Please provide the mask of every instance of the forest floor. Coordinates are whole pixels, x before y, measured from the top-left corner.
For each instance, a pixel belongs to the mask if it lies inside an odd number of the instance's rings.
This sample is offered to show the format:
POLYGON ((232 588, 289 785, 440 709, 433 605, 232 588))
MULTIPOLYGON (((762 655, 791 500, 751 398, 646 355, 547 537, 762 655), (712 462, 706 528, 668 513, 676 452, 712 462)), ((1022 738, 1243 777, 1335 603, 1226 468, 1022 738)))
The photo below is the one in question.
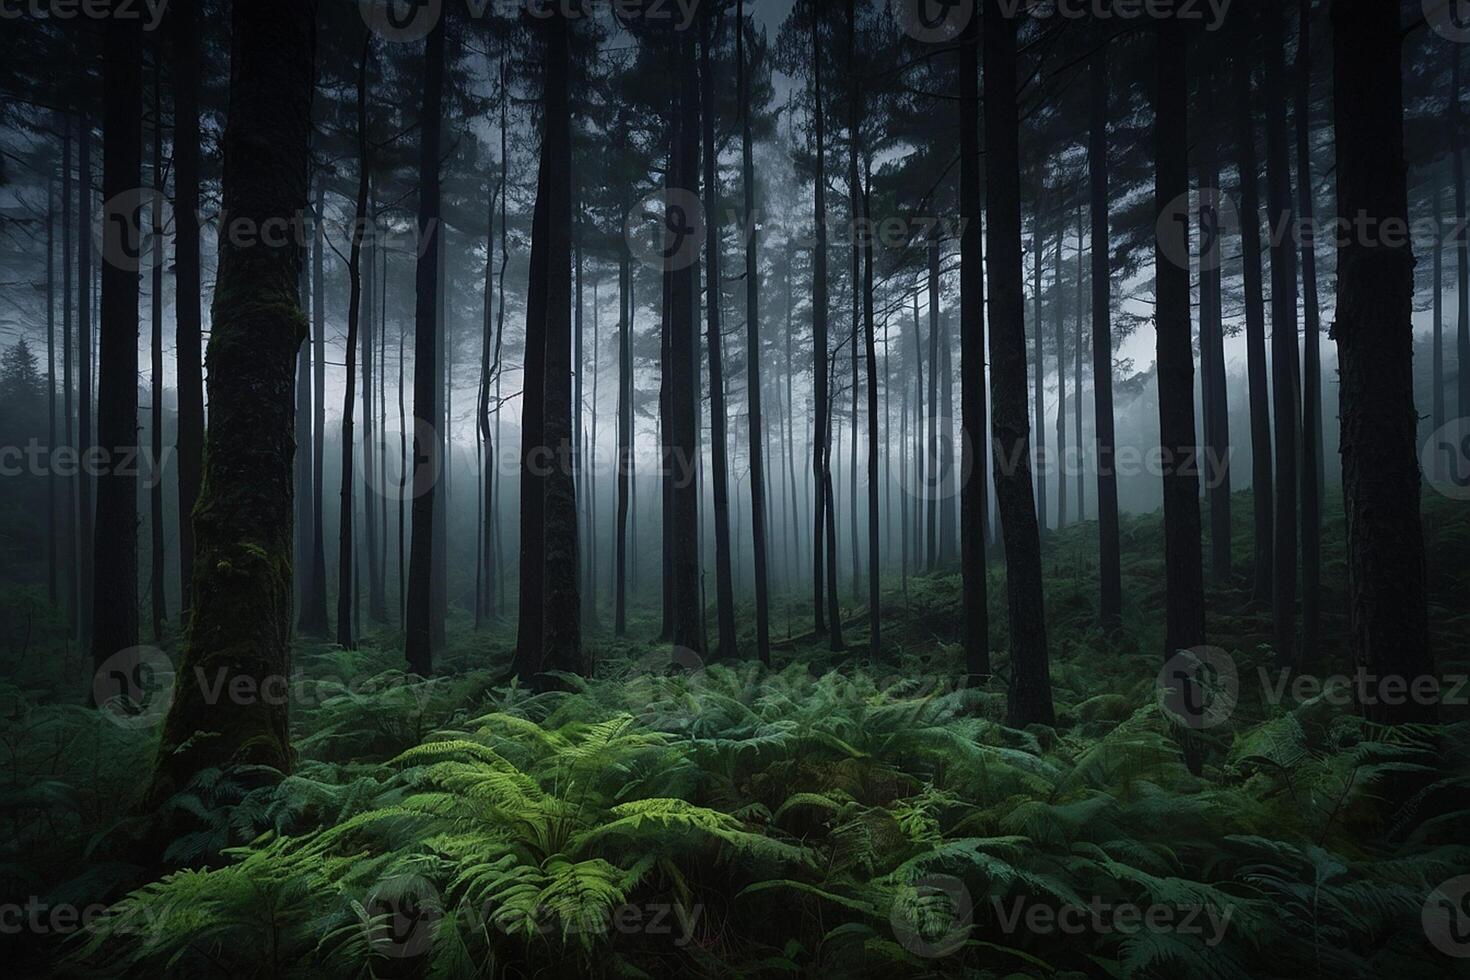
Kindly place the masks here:
MULTIPOLYGON (((1159 514, 1123 520, 1125 624, 1113 637, 1096 629, 1096 525, 1080 524, 1048 536, 1043 555, 1057 726, 1005 727, 1005 578, 997 565, 988 580, 996 678, 976 688, 961 684, 960 581, 954 572, 885 580, 881 664, 866 659, 866 610, 855 605, 840 654, 809 635, 802 598, 774 602, 775 663, 703 663, 654 644, 656 610, 639 610, 624 641, 593 630, 597 675, 539 694, 507 681, 511 632, 504 624, 478 633, 458 614, 434 679, 405 677, 395 634, 370 632, 360 650, 299 644, 291 686, 295 772, 261 786, 258 773, 209 771, 159 815, 137 812, 157 742, 157 725, 127 725, 81 704, 82 662, 31 616, 2 684, 6 824, 0 928, 23 964, 58 975, 319 976, 1323 976, 1446 976, 1469 950, 1452 911, 1470 885, 1465 802, 1470 776, 1470 689, 1453 681, 1470 671, 1470 507, 1426 496, 1431 626, 1438 671, 1453 699, 1438 727, 1382 732, 1364 724, 1341 693, 1348 674, 1342 521, 1324 526, 1322 646, 1317 663, 1283 676, 1270 646, 1270 611, 1251 606, 1246 579, 1209 585, 1209 638, 1239 691, 1218 685, 1207 728, 1184 731, 1161 708, 1163 545, 1159 514), (178 829, 162 864, 139 862, 140 844, 161 818, 178 829), (1200 776, 1185 766, 1184 743, 1204 760, 1200 776)), ((1234 498, 1235 568, 1250 565, 1249 494, 1234 498)), ((26 595, 5 594, 12 623, 26 595)))

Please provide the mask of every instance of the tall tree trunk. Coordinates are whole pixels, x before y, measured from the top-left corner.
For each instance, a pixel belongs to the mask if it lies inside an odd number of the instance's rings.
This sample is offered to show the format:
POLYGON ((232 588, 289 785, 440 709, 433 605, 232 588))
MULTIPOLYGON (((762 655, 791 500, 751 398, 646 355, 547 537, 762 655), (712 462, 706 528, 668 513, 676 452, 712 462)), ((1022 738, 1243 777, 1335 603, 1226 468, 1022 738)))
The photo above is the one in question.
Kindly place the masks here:
MULTIPOLYGON (((1395 678, 1405 690, 1434 673, 1427 621, 1420 474, 1416 459, 1416 412, 1413 394, 1413 256, 1407 241, 1395 247, 1344 239, 1339 248, 1336 313, 1332 336, 1337 341, 1341 374, 1340 403, 1344 489, 1348 526, 1350 641, 1357 666, 1384 684, 1395 678)), ((1394 221, 1407 228, 1408 214, 1403 128, 1402 59, 1398 6, 1369 0, 1337 0, 1332 7, 1335 75, 1334 106, 1338 215, 1354 222, 1364 215, 1377 228, 1394 221)), ((1360 707, 1371 722, 1392 723, 1435 720, 1435 707, 1414 698, 1378 698, 1360 707)))
POLYGON ((1105 47, 1099 47, 1090 59, 1090 119, 1088 155, 1090 202, 1090 224, 1092 349, 1099 539, 1100 622, 1106 632, 1115 631, 1121 624, 1122 604, 1120 538, 1116 465, 1111 320, 1111 264, 1109 210, 1109 178, 1107 124, 1109 87, 1105 47))
MULTIPOLYGON (((1444 371, 1444 278, 1443 273, 1444 233, 1443 188, 1439 182, 1443 177, 1437 173, 1433 195, 1436 233, 1433 246, 1432 347, 1432 414, 1431 425, 1436 432, 1447 422, 1444 371)), ((1435 479, 1443 479, 1444 461, 1436 455, 1431 476, 1435 479)))
POLYGON ((1297 335, 1297 262, 1286 115, 1286 93, 1281 12, 1275 5, 1267 5, 1264 9, 1266 51, 1268 218, 1273 229, 1271 251, 1271 368, 1276 484, 1273 610, 1273 631, 1277 658, 1284 663, 1296 662, 1298 482, 1301 401, 1297 335))
POLYGON ((1316 662, 1320 637, 1321 527, 1322 440, 1320 354, 1320 319, 1313 228, 1315 220, 1312 179, 1310 130, 1311 36, 1311 0, 1299 0, 1299 34, 1296 73, 1296 100, 1297 174, 1302 227, 1306 229, 1301 246, 1304 340, 1302 398, 1302 545, 1302 662, 1316 662))
MULTIPOLYGON (((78 308, 77 319, 78 379, 78 451, 82 459, 94 453, 96 445, 93 426, 93 377, 92 362, 93 330, 91 293, 93 249, 92 122, 89 96, 84 102, 80 117, 78 176, 77 275, 78 308)), ((77 622, 79 646, 90 645, 94 599, 94 496, 95 476, 82 466, 77 477, 78 519, 77 539, 79 594, 77 622)))
MULTIPOLYGON (((700 552, 699 481, 695 470, 699 464, 698 328, 699 314, 697 258, 670 275, 670 323, 669 366, 672 379, 670 401, 672 429, 666 436, 677 476, 673 483, 672 513, 673 644, 702 656, 705 650, 700 552)), ((675 192, 697 198, 700 137, 700 90, 696 40, 691 36, 676 38, 680 76, 675 142, 675 192)))
MULTIPOLYGON (((1223 291, 1221 263, 1218 148, 1214 129, 1209 125, 1198 127, 1200 206, 1200 344, 1202 407, 1205 443, 1204 470, 1210 522, 1211 574, 1218 585, 1231 579, 1231 507, 1229 415, 1223 341, 1223 291)), ((1212 50, 1199 76, 1200 118, 1212 121, 1215 117, 1216 60, 1212 50)))
POLYGON ((960 39, 959 62, 960 164, 959 204, 962 227, 960 245, 961 431, 961 561, 964 614, 963 636, 966 671, 972 683, 991 674, 989 650, 988 598, 985 525, 987 504, 984 468, 987 413, 985 397, 984 352, 985 338, 983 256, 981 211, 978 62, 980 41, 978 24, 972 16, 960 39))
POLYGON ((363 233, 368 236, 363 268, 364 322, 362 344, 363 419, 364 423, 363 456, 364 469, 363 492, 365 533, 368 562, 369 616, 373 622, 381 624, 387 621, 386 601, 382 573, 386 552, 386 542, 380 528, 381 499, 380 468, 385 466, 380 450, 381 429, 375 422, 381 388, 375 385, 375 365, 380 370, 378 348, 386 317, 386 310, 378 304, 377 264, 378 238, 375 203, 370 194, 363 222, 363 233))
POLYGON ((426 37, 423 100, 420 118, 418 235, 420 244, 415 273, 415 346, 413 376, 413 450, 411 474, 405 471, 404 478, 411 481, 411 536, 405 617, 405 656, 409 670, 424 677, 432 673, 432 596, 434 557, 434 522, 440 479, 441 414, 439 394, 442 384, 438 346, 438 310, 442 228, 440 220, 441 177, 440 172, 445 39, 445 26, 442 18, 426 37))
MULTIPOLYGON (((869 657, 875 664, 881 655, 880 547, 879 542, 879 466, 878 397, 876 335, 874 316, 874 249, 871 232, 863 235, 864 267, 863 294, 864 299, 867 433, 868 589, 869 657)), ((862 203, 865 226, 871 230, 871 158, 867 162, 862 203)))
MULTIPOLYGON (((63 129, 61 170, 60 174, 62 206, 61 241, 62 271, 62 383, 63 437, 65 446, 75 452, 74 411, 72 288, 72 168, 72 119, 63 114, 60 118, 63 129)), ((78 588, 78 552, 80 544, 77 532, 79 476, 74 474, 64 482, 63 541, 65 547, 66 591, 66 614, 71 636, 75 636, 82 618, 78 588)))
POLYGON ((813 6, 810 32, 814 96, 813 121, 816 165, 814 180, 814 239, 812 275, 814 441, 812 446, 814 479, 815 483, 812 554, 814 631, 819 635, 828 631, 823 611, 824 570, 835 576, 835 568, 825 569, 824 535, 825 531, 824 511, 828 504, 828 495, 824 491, 830 427, 828 419, 829 403, 827 306, 828 302, 828 277, 827 268, 825 134, 821 71, 820 28, 821 6, 813 6))
MULTIPOLYGON (((186 631, 180 677, 216 676, 227 686, 242 680, 259 686, 288 675, 292 573, 293 360, 308 331, 297 297, 303 253, 299 243, 241 245, 222 239, 212 314, 208 378, 211 412, 201 496, 195 512, 196 560, 192 612, 186 631)), ((234 6, 230 110, 224 137, 224 212, 260 227, 291 220, 307 208, 308 160, 314 68, 316 3, 260 0, 234 6)), ((197 771, 230 763, 257 764, 287 773, 291 765, 288 714, 284 698, 209 700, 204 684, 178 683, 163 731, 150 799, 158 802, 185 786, 197 771)))
POLYGON ((957 485, 956 462, 954 455, 955 442, 953 389, 954 385, 952 339, 949 332, 949 318, 947 314, 941 320, 940 340, 941 402, 940 437, 940 470, 941 474, 939 543, 937 561, 944 568, 952 567, 955 560, 955 550, 958 540, 957 507, 959 489, 957 485))
POLYGON ((1005 543, 1011 652, 1011 676, 1008 694, 1008 724, 1018 727, 1033 723, 1051 724, 1054 718, 1049 671, 1038 521, 1033 498, 1027 395, 1023 277, 1021 239, 1018 83, 1015 21, 1005 15, 1003 0, 985 0, 983 29, 988 230, 990 289, 990 324, 991 392, 994 478, 1005 543))
POLYGON ((926 471, 923 352, 918 306, 918 288, 911 295, 911 336, 916 375, 915 387, 913 452, 914 456, 914 473, 912 485, 916 491, 913 495, 913 554, 915 575, 920 574, 924 568, 924 502, 929 495, 926 471))
POLYGON ((1042 272, 1043 253, 1045 249, 1042 233, 1041 203, 1038 199, 1037 213, 1033 219, 1033 339, 1034 343, 1033 380, 1033 406, 1036 453, 1041 469, 1036 475, 1035 495, 1039 537, 1044 541, 1048 530, 1048 506, 1046 472, 1045 380, 1042 272))
POLYGON ((356 80, 356 137, 359 172, 349 254, 349 302, 345 356, 345 384, 341 430, 341 468, 339 520, 338 588, 336 635, 338 645, 348 650, 355 647, 352 608, 356 580, 354 560, 354 416, 356 396, 356 361, 362 303, 362 241, 368 206, 370 168, 367 138, 367 74, 372 48, 372 32, 365 31, 356 80))
POLYGON ((1253 555, 1252 602, 1263 606, 1272 602, 1274 573, 1273 456, 1266 355, 1261 236, 1255 126, 1251 92, 1250 45, 1242 38, 1234 55, 1232 85, 1237 103, 1237 139, 1248 387, 1252 463, 1253 555))
MULTIPOLYGON (((543 428, 546 446, 554 448, 558 462, 566 459, 572 443, 572 428, 579 414, 572 402, 572 312, 571 308, 572 218, 571 210, 572 180, 571 117, 569 91, 571 25, 564 15, 550 18, 545 83, 546 118, 542 152, 546 160, 542 173, 548 184, 546 226, 545 335, 543 428)), ((549 467, 545 478, 542 643, 542 670, 590 674, 583 652, 579 562, 577 490, 572 469, 561 462, 549 467)))
POLYGON ((926 498, 928 502, 926 521, 926 571, 933 573, 939 558, 938 527, 938 513, 942 500, 943 470, 939 448, 938 424, 940 409, 938 377, 940 373, 939 354, 940 325, 939 304, 939 253, 937 231, 930 236, 927 252, 928 266, 929 373, 928 403, 930 409, 927 421, 927 454, 926 467, 928 478, 926 498))
MULTIPOLYGON (((325 638, 331 628, 328 620, 325 551, 324 489, 325 449, 325 380, 326 350, 324 251, 325 238, 324 205, 325 174, 316 179, 311 266, 311 311, 312 333, 311 356, 312 389, 311 454, 312 489, 310 504, 312 515, 307 557, 307 588, 300 626, 301 632, 325 638)), ((338 588, 345 589, 351 584, 343 581, 338 588)))
POLYGON ((1158 218, 1155 253, 1157 364, 1160 437, 1163 461, 1166 603, 1164 659, 1204 643, 1205 629, 1194 390, 1189 267, 1178 258, 1189 254, 1187 224, 1163 220, 1170 203, 1188 194, 1188 88, 1184 37, 1177 21, 1164 21, 1156 26, 1155 127, 1155 213, 1158 218))
POLYGON ((1451 100, 1449 108, 1449 140, 1451 152, 1456 222, 1457 288, 1457 406, 1460 417, 1470 416, 1470 236, 1466 235, 1467 209, 1467 192, 1463 140, 1463 45, 1454 44, 1452 54, 1451 100))
POLYGON ((1066 525, 1067 495, 1066 453, 1067 434, 1066 429, 1067 413, 1065 330, 1065 314, 1064 261, 1062 252, 1065 235, 1065 214, 1059 207, 1056 259, 1055 316, 1055 335, 1058 391, 1056 428, 1058 469, 1057 527, 1062 529, 1066 525))
MULTIPOLYGON (((55 257, 55 180, 47 177, 46 243, 47 367, 48 447, 57 448, 57 419, 55 309, 56 294, 55 257)), ((56 473, 50 471, 46 478, 47 517, 46 554, 48 603, 53 609, 61 610, 58 587, 59 575, 58 551, 61 538, 58 520, 57 496, 58 482, 56 473)), ((61 169, 65 181, 65 162, 61 169)))
POLYGON ((491 424, 490 405, 492 375, 499 375, 499 345, 493 334, 494 320, 494 231, 495 205, 500 189, 491 188, 486 238, 486 260, 484 272, 480 375, 476 411, 478 441, 481 446, 479 516, 477 529, 476 564, 475 627, 480 630, 490 612, 495 585, 495 570, 492 562, 495 492, 496 448, 497 444, 491 424))
POLYGON ((1086 520, 1085 494, 1085 449, 1083 441, 1083 367, 1085 280, 1085 252, 1086 246, 1084 230, 1083 205, 1079 200, 1077 215, 1077 230, 1076 285, 1075 290, 1076 308, 1074 347, 1074 439, 1077 455, 1076 484, 1077 497, 1076 510, 1078 523, 1086 520))
POLYGON ((707 341, 710 377, 711 453, 718 634, 716 653, 722 659, 734 657, 737 653, 731 563, 727 450, 727 425, 721 327, 721 277, 718 208, 718 163, 715 139, 715 103, 710 51, 715 23, 713 16, 705 16, 701 27, 699 41, 701 118, 703 141, 703 170, 707 273, 706 288, 707 341))
POLYGON ((769 600, 767 556, 765 455, 761 443, 765 430, 762 414, 759 270, 758 257, 759 235, 755 205, 755 182, 750 102, 744 43, 747 26, 744 13, 744 0, 737 0, 736 31, 736 51, 737 87, 741 108, 742 187, 744 224, 748 236, 745 245, 747 392, 750 442, 752 535, 756 604, 756 628, 757 656, 763 664, 770 664, 769 600))
POLYGON ((198 221, 200 190, 200 148, 199 97, 201 48, 198 5, 185 3, 171 10, 174 119, 173 164, 174 173, 176 401, 177 405, 176 456, 178 479, 179 572, 181 584, 181 626, 186 626, 192 604, 193 561, 195 550, 192 515, 201 490, 205 417, 202 340, 200 231, 198 221))
POLYGON ((625 246, 619 253, 619 325, 618 329, 619 381, 617 416, 616 526, 614 584, 614 634, 621 637, 626 635, 628 586, 628 521, 631 504, 630 495, 632 452, 632 363, 630 309, 631 260, 625 246))
POLYGON ((151 457, 149 469, 150 551, 150 579, 149 584, 152 634, 156 640, 162 640, 167 620, 163 485, 162 475, 164 406, 163 303, 163 248, 164 228, 161 204, 166 190, 163 174, 163 110, 161 68, 158 59, 159 50, 155 47, 153 73, 153 197, 150 203, 151 274, 150 305, 151 324, 150 347, 150 443, 151 457))
POLYGON ((119 464, 135 452, 138 430, 138 350, 139 266, 142 231, 130 191, 138 187, 142 169, 142 134, 143 91, 140 29, 137 22, 112 17, 104 30, 103 83, 103 212, 104 243, 116 237, 111 248, 104 248, 101 272, 98 401, 98 443, 108 464, 97 478, 91 647, 94 664, 101 669, 110 657, 138 645, 138 536, 136 471, 119 464))

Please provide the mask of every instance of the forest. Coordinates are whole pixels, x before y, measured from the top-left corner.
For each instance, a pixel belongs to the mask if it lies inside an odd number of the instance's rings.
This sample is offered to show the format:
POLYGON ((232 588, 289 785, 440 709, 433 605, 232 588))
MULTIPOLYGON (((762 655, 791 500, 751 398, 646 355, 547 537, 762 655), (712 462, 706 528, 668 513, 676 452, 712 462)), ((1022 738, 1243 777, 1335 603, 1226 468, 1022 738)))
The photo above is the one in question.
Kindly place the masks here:
POLYGON ((363 978, 1470 977, 1470 122, 1470 0, 0 0, 0 816, 0 957, 15 977, 363 978))

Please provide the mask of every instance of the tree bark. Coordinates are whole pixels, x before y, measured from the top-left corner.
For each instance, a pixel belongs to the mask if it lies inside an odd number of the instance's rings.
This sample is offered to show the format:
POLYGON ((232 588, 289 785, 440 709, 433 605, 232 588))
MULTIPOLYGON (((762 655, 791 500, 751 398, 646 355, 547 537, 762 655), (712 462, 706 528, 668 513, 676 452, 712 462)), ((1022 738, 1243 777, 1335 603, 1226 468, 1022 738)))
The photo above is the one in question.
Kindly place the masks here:
POLYGON ((1122 602, 1120 540, 1113 404, 1111 314, 1111 278, 1107 120, 1109 87, 1105 47, 1099 47, 1090 60, 1090 121, 1088 155, 1090 199, 1091 310, 1099 540, 1100 620, 1105 631, 1114 632, 1121 624, 1122 602))
POLYGON ((192 516, 201 488, 205 418, 202 341, 200 231, 198 221, 200 190, 200 145, 199 100, 201 48, 198 5, 186 2, 171 10, 174 117, 173 167, 174 171, 176 392, 177 410, 176 454, 178 475, 179 572, 181 584, 181 626, 185 627, 192 604, 191 588, 195 548, 192 516))
POLYGON ((960 158, 959 199, 962 227, 960 245, 961 437, 961 500, 960 545, 964 613, 963 638, 966 671, 972 683, 990 675, 988 597, 985 529, 987 504, 984 468, 987 414, 985 397, 984 348, 985 343, 983 253, 981 213, 981 165, 978 120, 980 110, 978 81, 979 29, 973 16, 960 39, 959 64, 960 158))
POLYGON ((1299 0, 1299 34, 1296 73, 1296 124, 1297 174, 1302 227, 1305 231, 1301 245, 1304 337, 1302 399, 1301 523, 1302 573, 1302 662, 1315 663, 1320 641, 1320 625, 1322 451, 1320 344, 1320 320, 1314 238, 1315 204, 1313 197, 1310 130, 1311 38, 1311 0, 1299 0))
POLYGON ((1261 236, 1259 213, 1258 168, 1249 61, 1250 46, 1242 40, 1233 58, 1233 83, 1237 108, 1237 138, 1248 386, 1248 396, 1251 433, 1253 534, 1252 601, 1261 606, 1272 602, 1274 573, 1273 456, 1266 355, 1261 236))
MULTIPOLYGON (((1205 445, 1205 487, 1210 519, 1210 564, 1212 577, 1218 585, 1228 583, 1232 574, 1231 548, 1230 453, 1228 397, 1223 340, 1223 294, 1218 196, 1219 172, 1218 148, 1214 129, 1207 125, 1198 127, 1200 204, 1200 344, 1202 408, 1205 445)), ((1215 69, 1218 63, 1211 52, 1201 71, 1199 82, 1201 119, 1215 119, 1215 69)))
MULTIPOLYGON (((812 116, 815 148, 813 271, 812 275, 814 443, 812 447, 815 488, 813 528, 813 600, 814 632, 819 635, 828 632, 823 612, 825 511, 830 495, 825 492, 830 425, 828 420, 829 406, 827 302, 828 298, 827 268, 825 135, 821 75, 820 24, 821 7, 815 4, 812 9, 811 36, 811 62, 813 75, 814 105, 812 116)), ((835 575, 834 568, 825 570, 835 575)))
POLYGON ((405 656, 409 670, 423 677, 432 673, 432 604, 435 514, 441 476, 438 448, 443 442, 438 428, 442 425, 438 347, 438 311, 442 228, 440 220, 441 177, 440 172, 445 36, 445 26, 442 18, 426 37, 423 98, 420 118, 418 235, 419 249, 415 273, 415 347, 413 373, 413 451, 410 473, 405 473, 412 496, 410 549, 405 617, 405 656))
POLYGON ((167 619, 163 484, 161 469, 163 455, 164 393, 163 318, 163 247, 164 229, 161 203, 166 190, 163 174, 163 156, 161 70, 155 47, 153 73, 153 156, 152 163, 154 196, 150 204, 151 271, 150 308, 151 323, 150 348, 150 442, 151 458, 149 470, 150 576, 149 585, 152 634, 157 642, 163 639, 167 619))
POLYGON ((1011 651, 1011 676, 1008 694, 1008 723, 1019 728, 1032 723, 1051 724, 1054 720, 1049 672, 1038 522, 1033 496, 1027 399, 1024 300, 1021 238, 1018 86, 1015 21, 1005 16, 1003 0, 985 0, 983 29, 988 219, 992 433, 992 455, 996 490, 1005 543, 1011 651))
POLYGON ((1264 9, 1266 51, 1268 216, 1273 232, 1271 240, 1271 360, 1276 489, 1273 595, 1273 632, 1277 658, 1284 663, 1296 663, 1296 633, 1299 443, 1301 424, 1301 399, 1297 336, 1297 259, 1285 108, 1284 43, 1280 9, 1268 4, 1264 9))
POLYGON ((1204 643, 1205 633, 1198 458, 1194 409, 1194 375, 1189 268, 1178 259, 1188 255, 1187 223, 1164 220, 1169 204, 1188 193, 1188 81, 1186 73, 1186 40, 1177 21, 1162 21, 1156 28, 1155 212, 1157 233, 1155 255, 1158 401, 1163 470, 1166 600, 1164 659, 1204 643))
MULTIPOLYGON (((1382 684, 1396 677, 1412 690, 1416 678, 1433 676, 1425 590, 1425 567, 1413 384, 1413 255, 1407 242, 1394 246, 1344 240, 1339 247, 1336 313, 1332 334, 1339 351, 1341 440, 1348 547, 1350 640, 1356 664, 1382 684)), ((1335 72, 1334 107, 1338 215, 1354 221, 1365 215, 1377 227, 1408 222, 1403 126, 1402 59, 1398 6, 1369 0, 1337 0, 1332 9, 1335 72)), ((1374 698, 1360 709, 1374 723, 1434 721, 1436 708, 1413 699, 1374 698)))
MULTIPOLYGON (((311 460, 312 484, 310 505, 312 514, 311 531, 307 554, 307 588, 300 626, 302 633, 325 638, 329 631, 325 556, 324 481, 325 455, 325 346, 326 340, 324 254, 324 201, 325 175, 319 175, 316 180, 311 265, 311 315, 312 325, 311 362, 312 385, 311 460)), ((339 588, 349 587, 351 583, 339 583, 339 588)))
POLYGON ((104 252, 101 273, 98 398, 98 443, 107 462, 97 479, 91 646, 94 664, 100 669, 113 655, 138 645, 138 536, 136 471, 120 463, 135 456, 138 432, 138 340, 139 282, 136 265, 141 258, 141 216, 128 192, 138 188, 141 175, 143 88, 139 23, 114 16, 105 23, 103 65, 103 212, 104 242, 117 235, 116 252, 104 252))
MULTIPOLYGON (((284 698, 209 699, 195 677, 217 678, 227 686, 243 678, 263 693, 289 677, 292 577, 293 360, 308 331, 297 293, 304 253, 292 235, 282 244, 221 242, 208 356, 209 402, 214 406, 207 439, 203 488, 195 514, 196 560, 193 609, 186 632, 179 682, 163 731, 149 800, 161 801, 203 769, 234 763, 263 765, 285 773, 291 768, 288 713, 284 698)), ((308 158, 314 66, 316 3, 261 0, 234 6, 229 118, 224 137, 224 214, 259 226, 295 220, 307 208, 308 158)))

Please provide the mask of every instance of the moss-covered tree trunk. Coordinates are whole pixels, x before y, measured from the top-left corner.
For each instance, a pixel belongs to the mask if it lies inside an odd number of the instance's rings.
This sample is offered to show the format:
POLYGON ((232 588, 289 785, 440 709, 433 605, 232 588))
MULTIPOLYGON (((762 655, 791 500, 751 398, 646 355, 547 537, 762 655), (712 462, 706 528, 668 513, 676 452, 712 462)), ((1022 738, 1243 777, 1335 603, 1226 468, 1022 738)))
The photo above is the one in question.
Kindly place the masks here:
MULTIPOLYGON (((213 407, 205 449, 204 480, 194 522, 196 549, 194 600, 172 704, 165 723, 151 795, 156 800, 185 785, 200 770, 233 762, 262 764, 285 772, 291 765, 285 683, 288 676, 292 601, 292 464, 295 447, 293 385, 295 356, 307 332, 297 293, 303 253, 296 235, 222 238, 208 352, 208 400, 213 407), (231 696, 228 691, 249 687, 255 696, 231 696)), ((311 93, 314 78, 315 0, 259 0, 234 6, 229 116, 224 138, 224 220, 255 228, 291 226, 306 209, 311 93)))

